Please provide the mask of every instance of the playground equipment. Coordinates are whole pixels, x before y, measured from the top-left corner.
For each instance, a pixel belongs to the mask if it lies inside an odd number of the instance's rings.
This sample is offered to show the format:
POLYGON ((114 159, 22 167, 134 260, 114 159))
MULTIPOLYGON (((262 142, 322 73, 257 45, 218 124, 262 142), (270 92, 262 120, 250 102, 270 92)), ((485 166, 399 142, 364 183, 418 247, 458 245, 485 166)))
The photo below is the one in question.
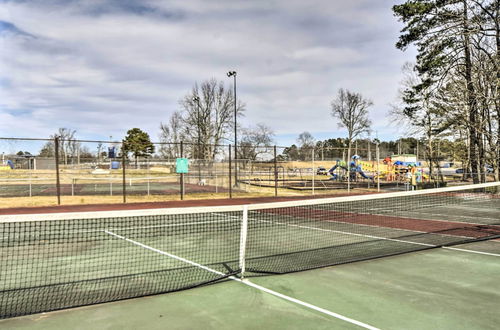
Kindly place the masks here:
POLYGON ((350 182, 356 182, 358 178, 368 179, 373 181, 379 178, 387 182, 404 183, 416 182, 421 183, 429 180, 429 177, 420 166, 422 165, 418 162, 406 162, 398 160, 394 162, 391 157, 387 157, 380 163, 374 162, 362 161, 359 155, 353 155, 348 168, 346 163, 340 160, 337 160, 334 166, 327 171, 330 176, 330 180, 345 181, 347 180, 347 175, 350 175, 350 182))
POLYGON ((346 177, 346 173, 348 172, 345 162, 337 159, 336 163, 333 167, 329 169, 327 173, 331 175, 330 180, 342 180, 346 177))
POLYGON ((15 165, 14 164, 11 160, 6 160, 8 161, 4 161, 1 165, 0 163, 0 170, 11 170, 15 169, 15 165))
POLYGON ((391 157, 386 157, 380 167, 379 172, 380 178, 384 177, 386 181, 393 182, 397 182, 406 183, 412 180, 413 177, 415 177, 416 182, 419 183, 423 182, 429 179, 429 175, 425 174, 423 169, 418 167, 422 165, 418 162, 405 162, 398 160, 393 162, 391 157))
POLYGON ((346 165, 344 161, 337 160, 336 163, 328 172, 331 176, 330 180, 344 180, 349 172, 350 181, 357 181, 357 174, 358 174, 365 179, 374 180, 365 174, 363 170, 363 164, 359 161, 361 156, 355 155, 352 156, 352 160, 349 164, 349 170, 346 165), (343 171, 340 173, 335 171, 338 169, 343 171))

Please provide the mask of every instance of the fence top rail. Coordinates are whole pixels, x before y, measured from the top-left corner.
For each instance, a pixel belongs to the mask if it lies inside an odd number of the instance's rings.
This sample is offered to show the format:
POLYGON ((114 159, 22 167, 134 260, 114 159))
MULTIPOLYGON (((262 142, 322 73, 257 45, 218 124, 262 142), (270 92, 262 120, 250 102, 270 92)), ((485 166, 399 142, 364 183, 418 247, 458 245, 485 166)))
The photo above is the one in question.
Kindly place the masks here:
MULTIPOLYGON (((0 137, 0 140, 23 141, 54 141, 54 138, 41 138, 19 137, 0 137)), ((100 140, 82 139, 69 139, 66 141, 77 142, 93 143, 118 144, 122 144, 123 141, 100 140)), ((195 146, 199 144, 197 142, 181 141, 179 142, 152 142, 153 144, 158 145, 168 145, 179 146, 182 144, 186 146, 195 146)), ((328 150, 347 150, 349 147, 332 147, 320 145, 319 146, 305 147, 305 149, 328 150)), ((289 148, 291 147, 289 146, 272 145, 258 146, 252 145, 251 148, 264 149, 269 149, 270 153, 274 147, 282 149, 289 148)), ((201 143, 201 145, 215 147, 234 147, 234 145, 228 144, 219 144, 201 143)), ((356 149, 359 151, 367 151, 367 148, 351 146, 352 150, 356 149)), ((236 148, 243 148, 248 147, 240 144, 236 148)), ((372 144, 376 144, 373 141, 372 144)))
MULTIPOLYGON (((54 141, 55 138, 41 138, 19 137, 0 137, 0 140, 24 141, 54 141)), ((98 143, 120 144, 124 141, 101 140, 79 139, 68 139, 67 141, 75 142, 98 143)), ((182 141, 178 142, 152 142, 153 144, 162 145, 196 145, 199 143, 193 142, 187 142, 182 141)), ((217 147, 227 147, 232 145, 216 144, 202 144, 217 147)))
POLYGON ((48 138, 23 138, 5 137, 0 137, 0 140, 4 140, 19 141, 54 141, 54 139, 48 138))

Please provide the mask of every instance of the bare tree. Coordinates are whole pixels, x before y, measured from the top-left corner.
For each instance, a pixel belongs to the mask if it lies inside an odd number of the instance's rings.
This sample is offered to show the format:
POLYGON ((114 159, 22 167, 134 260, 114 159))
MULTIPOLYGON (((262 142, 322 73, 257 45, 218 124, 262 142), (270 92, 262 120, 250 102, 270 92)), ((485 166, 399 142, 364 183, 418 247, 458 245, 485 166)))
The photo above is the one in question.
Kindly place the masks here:
POLYGON ((68 158, 74 158, 77 154, 79 150, 80 145, 75 139, 76 130, 65 128, 59 128, 57 132, 50 137, 53 139, 59 136, 59 147, 61 156, 64 161, 64 164, 68 165, 68 158))
POLYGON ((346 128, 348 132, 348 143, 350 148, 353 140, 361 136, 361 134, 370 132, 371 122, 368 117, 368 108, 373 105, 372 101, 364 98, 361 94, 340 88, 338 92, 337 98, 332 101, 331 105, 332 109, 331 113, 333 117, 339 120, 338 126, 342 128, 346 128))
POLYGON ((182 116, 180 112, 177 111, 172 114, 167 124, 160 123, 160 142, 162 143, 159 149, 159 153, 163 158, 172 159, 180 156, 180 142, 185 139, 184 133, 184 129, 182 116))
POLYGON ((54 143, 53 141, 49 141, 45 143, 41 149, 38 154, 39 157, 54 157, 55 153, 54 143))
MULTIPOLYGON (((354 139, 359 137, 364 133, 369 133, 370 131, 371 122, 368 117, 368 110, 374 103, 370 100, 365 98, 359 93, 353 92, 342 88, 339 89, 337 97, 331 102, 331 115, 339 120, 338 126, 342 128, 346 128, 348 132, 348 136, 347 140, 348 144, 348 161, 350 163, 352 143, 354 139)), ((348 190, 350 190, 350 175, 348 175, 348 190)))
POLYGON ((300 160, 308 160, 312 159, 312 152, 315 146, 316 142, 314 138, 309 132, 306 131, 301 133, 297 139, 297 142, 299 146, 298 153, 300 160))
MULTIPOLYGON (((200 88, 196 83, 193 88, 180 102, 182 109, 181 111, 184 127, 183 131, 188 139, 194 143, 198 142, 198 133, 199 131, 200 150, 201 158, 207 159, 214 158, 217 151, 215 146, 221 144, 224 139, 228 136, 234 124, 234 96, 232 90, 226 87, 223 82, 218 82, 215 78, 201 83, 200 88)), ((242 116, 244 111, 244 103, 238 102, 236 116, 242 116)))
MULTIPOLYGON (((162 142, 178 143, 181 141, 187 142, 186 149, 186 153, 191 153, 192 157, 196 156, 202 159, 213 159, 217 152, 217 146, 227 139, 234 124, 234 96, 231 89, 226 87, 223 82, 213 79, 202 82, 200 86, 196 83, 190 92, 185 95, 179 102, 181 109, 173 114, 167 124, 160 124, 161 131, 160 138, 162 142)), ((178 149, 164 145, 160 151, 164 156, 169 155, 178 154, 178 149)), ((237 116, 242 116, 244 111, 245 104, 238 101, 237 110, 237 116)))
POLYGON ((274 133, 271 128, 262 123, 260 123, 255 126, 257 127, 247 128, 242 130, 242 136, 240 144, 238 150, 240 159, 257 160, 259 156, 270 152, 270 146, 274 143, 273 136, 274 138, 274 133))

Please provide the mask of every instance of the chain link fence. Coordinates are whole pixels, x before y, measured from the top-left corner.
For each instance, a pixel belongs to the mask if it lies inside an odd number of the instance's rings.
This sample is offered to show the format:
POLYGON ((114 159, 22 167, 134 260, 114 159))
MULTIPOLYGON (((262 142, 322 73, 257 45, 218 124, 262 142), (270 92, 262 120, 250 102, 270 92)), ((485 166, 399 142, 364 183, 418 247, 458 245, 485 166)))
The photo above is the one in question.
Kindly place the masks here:
MULTIPOLYGON (((238 146, 236 158, 234 145, 200 145, 192 143, 153 143, 153 152, 123 152, 123 144, 119 141, 106 141, 66 140, 59 138, 43 139, 0 138, 0 197, 55 197, 60 205, 61 199, 93 196, 100 198, 111 197, 126 203, 131 198, 149 200, 171 199, 254 196, 309 195, 329 194, 356 189, 381 190, 404 190, 470 183, 471 173, 464 173, 464 168, 459 162, 440 158, 431 164, 410 154, 396 155, 387 150, 381 151, 377 143, 366 143, 348 148, 336 148, 320 145, 305 147, 256 146, 248 145, 238 146), (188 159, 188 173, 177 173, 177 159, 188 159)), ((482 175, 489 181, 494 181, 493 172, 486 168, 482 175)))

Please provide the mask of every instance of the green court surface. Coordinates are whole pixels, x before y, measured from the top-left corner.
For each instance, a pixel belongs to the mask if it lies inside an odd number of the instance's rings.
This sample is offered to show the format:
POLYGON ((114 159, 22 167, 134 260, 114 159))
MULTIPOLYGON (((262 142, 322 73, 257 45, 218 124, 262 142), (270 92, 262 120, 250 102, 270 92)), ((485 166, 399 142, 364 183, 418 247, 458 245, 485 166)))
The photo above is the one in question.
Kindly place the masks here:
MULTIPOLYGON (((447 248, 439 248, 389 257, 282 275, 252 277, 249 281, 271 290, 380 329, 498 329, 500 322, 500 241, 486 241, 447 248)), ((281 298, 234 280, 178 292, 64 310, 2 320, 0 324, 0 329, 340 329, 362 329, 358 325, 281 298)))

